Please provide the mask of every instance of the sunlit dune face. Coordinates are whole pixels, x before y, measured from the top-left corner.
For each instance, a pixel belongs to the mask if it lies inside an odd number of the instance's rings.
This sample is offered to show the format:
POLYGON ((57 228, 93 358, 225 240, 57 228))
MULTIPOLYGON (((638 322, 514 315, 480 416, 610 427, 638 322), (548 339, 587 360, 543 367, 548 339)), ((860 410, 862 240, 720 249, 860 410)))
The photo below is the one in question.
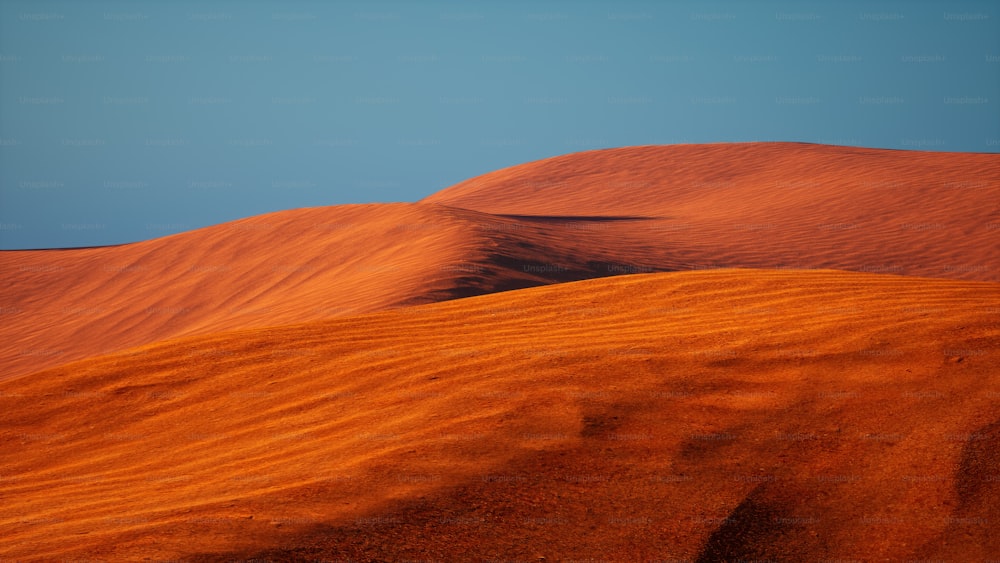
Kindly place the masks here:
POLYGON ((77 362, 0 384, 0 557, 8 559, 150 559, 395 560, 410 558, 599 559, 983 559, 1000 549, 990 527, 997 514, 997 420, 1000 293, 994 283, 827 271, 718 270, 615 277, 508 292, 305 324, 186 337, 77 362))
POLYGON ((624 274, 730 267, 797 269, 830 268, 864 272, 957 279, 999 281, 1000 161, 996 155, 883 150, 786 143, 630 147, 580 153, 515 166, 470 179, 413 204, 355 205, 282 211, 131 245, 80 250, 0 252, 0 272, 5 283, 0 309, 0 380, 92 356, 180 336, 312 321, 540 285, 624 274))
POLYGON ((640 237, 647 247, 640 253, 623 250, 623 262, 637 266, 683 269, 712 267, 827 268, 960 279, 1000 280, 1000 245, 996 244, 1000 220, 1000 156, 991 154, 902 151, 791 143, 729 144, 628 147, 571 154, 510 167, 461 182, 422 200, 495 214, 530 216, 607 216, 645 218, 645 221, 611 222, 593 227, 607 230, 607 245, 617 240, 625 250, 640 237))

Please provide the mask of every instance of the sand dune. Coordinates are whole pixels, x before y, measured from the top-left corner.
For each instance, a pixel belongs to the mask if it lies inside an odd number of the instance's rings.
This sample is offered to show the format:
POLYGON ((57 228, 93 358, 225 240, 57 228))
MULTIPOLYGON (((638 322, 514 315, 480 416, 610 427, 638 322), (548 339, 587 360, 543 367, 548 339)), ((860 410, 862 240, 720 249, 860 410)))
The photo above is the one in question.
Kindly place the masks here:
POLYGON ((207 334, 221 330, 279 325, 362 313, 559 282, 646 271, 683 269, 682 265, 661 251, 651 266, 635 267, 641 257, 651 258, 649 242, 631 234, 626 224, 641 223, 642 219, 597 217, 549 219, 497 216, 435 204, 378 204, 293 210, 265 215, 136 244, 86 249, 0 252, 0 270, 6 283, 4 298, 5 323, 0 328, 0 380, 87 357, 182 335, 207 334), (623 233, 609 238, 609 227, 623 233))
POLYGON ((518 220, 432 204, 376 204, 303 209, 274 213, 140 243, 91 249, 0 252, 0 270, 5 285, 3 296, 4 323, 0 327, 0 379, 28 373, 70 361, 182 335, 205 334, 221 330, 285 324, 362 313, 534 285, 612 275, 616 251, 593 241, 593 237, 567 226, 518 220))
POLYGON ((416 203, 337 206, 274 213, 135 244, 89 249, 0 252, 0 560, 108 559, 435 560, 649 560, 984 559, 1000 552, 993 528, 1000 517, 1000 360, 1000 162, 997 155, 876 150, 790 143, 628 147, 574 154, 508 168, 468 180, 416 203))
POLYGON ((15 375, 85 357, 184 334, 304 321, 418 302, 445 277, 439 266, 461 258, 466 229, 429 206, 401 205, 344 206, 279 212, 135 244, 78 250, 0 252, 0 269, 3 273, 6 314, 0 351, 6 375, 15 375), (420 227, 435 222, 433 231, 420 227))
MULTIPOLYGON (((798 143, 752 143, 629 147, 576 153, 514 166, 469 179, 422 200, 491 213, 550 216, 575 215, 651 216, 643 236, 630 229, 629 236, 640 236, 688 267, 712 266, 826 268, 964 279, 1000 281, 1000 155, 871 149, 798 143)), ((646 262, 653 265, 664 257, 653 251, 646 262)), ((627 235, 609 230, 608 238, 627 235)))
POLYGON ((657 559, 920 559, 981 560, 1000 551, 993 527, 998 509, 1000 291, 995 283, 825 271, 719 270, 618 277, 535 288, 307 324, 188 337, 65 365, 0 385, 0 558, 34 560, 83 557, 124 560, 188 557, 194 560, 263 557, 278 561, 338 558, 362 560, 583 559, 642 561, 657 559))
POLYGON ((763 143, 622 148, 573 154, 505 169, 463 182, 415 204, 376 204, 283 211, 149 241, 113 247, 72 250, 0 252, 0 277, 4 284, 0 307, 0 380, 98 354, 183 335, 302 322, 551 283, 622 274, 723 267, 824 268, 994 281, 1000 279, 1000 160, 996 155, 877 150, 790 143, 763 143))

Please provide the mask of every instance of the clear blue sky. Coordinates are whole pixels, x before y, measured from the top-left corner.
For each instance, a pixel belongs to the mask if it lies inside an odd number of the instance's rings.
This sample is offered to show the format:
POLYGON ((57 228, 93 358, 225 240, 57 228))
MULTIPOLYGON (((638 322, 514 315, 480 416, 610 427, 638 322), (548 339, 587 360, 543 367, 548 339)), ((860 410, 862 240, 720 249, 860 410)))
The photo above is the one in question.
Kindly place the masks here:
POLYGON ((514 164, 586 149, 631 145, 765 140, 819 142, 884 148, 990 152, 1000 151, 1000 11, 993 2, 633 2, 217 2, 0 2, 0 249, 112 244, 142 240, 275 210, 349 203, 416 200, 466 178, 514 164))

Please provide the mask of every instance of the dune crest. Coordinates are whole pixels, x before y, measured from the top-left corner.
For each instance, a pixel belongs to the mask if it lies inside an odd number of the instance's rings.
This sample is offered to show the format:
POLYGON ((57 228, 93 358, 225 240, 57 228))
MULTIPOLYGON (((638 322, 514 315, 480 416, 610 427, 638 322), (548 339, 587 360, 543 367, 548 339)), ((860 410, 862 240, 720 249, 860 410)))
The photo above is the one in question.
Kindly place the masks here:
POLYGON ((887 150, 813 144, 776 142, 624 147, 575 153, 509 167, 461 182, 421 200, 497 214, 650 216, 648 244, 669 247, 675 258, 693 267, 827 268, 948 278, 1000 281, 1000 154, 887 150))

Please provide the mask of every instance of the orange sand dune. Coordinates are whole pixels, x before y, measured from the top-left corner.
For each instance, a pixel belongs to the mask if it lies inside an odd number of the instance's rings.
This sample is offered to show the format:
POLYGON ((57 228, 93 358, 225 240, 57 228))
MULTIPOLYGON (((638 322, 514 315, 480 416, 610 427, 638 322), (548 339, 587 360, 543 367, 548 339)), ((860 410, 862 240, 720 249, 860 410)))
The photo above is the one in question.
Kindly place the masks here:
MULTIPOLYGON (((642 221, 625 218, 580 218, 561 220, 518 219, 432 204, 370 204, 292 210, 265 215, 136 244, 86 249, 0 252, 0 269, 5 286, 3 296, 4 323, 0 327, 0 380, 91 356, 179 336, 309 321, 532 286, 649 270, 632 267, 641 257, 654 257, 646 239, 630 235, 628 225, 642 221), (608 224, 624 234, 608 237, 608 224)), ((657 270, 674 270, 684 267, 663 250, 653 259, 657 270)))
POLYGON ((788 143, 764 143, 622 148, 573 154, 505 169, 463 182, 417 204, 358 205, 283 211, 135 244, 78 250, 0 252, 0 317, 0 380, 87 357, 177 336, 308 321, 550 283, 620 274, 719 267, 828 268, 995 281, 1000 279, 1000 161, 996 155, 862 149, 788 143))
POLYGON ((690 268, 711 266, 825 268, 965 279, 1000 281, 1000 155, 872 149, 796 143, 750 143, 629 147, 576 153, 514 166, 469 179, 422 200, 496 214, 555 216, 642 216, 656 219, 607 232, 610 241, 618 237, 642 237, 654 248, 641 264, 655 267, 664 253, 690 268))
POLYGON ((0 559, 34 560, 86 557, 107 560, 268 558, 277 561, 349 558, 356 560, 545 560, 930 559, 977 561, 1000 552, 995 523, 1000 514, 1000 284, 828 271, 718 270, 617 277, 521 290, 327 321, 184 338, 78 362, 0 384, 0 559))
POLYGON ((303 209, 274 213, 136 244, 90 249, 0 252, 4 322, 0 327, 0 379, 135 345, 183 335, 308 321, 571 279, 583 279, 602 274, 586 261, 602 253, 587 248, 586 237, 573 239, 544 225, 521 225, 515 220, 436 205, 408 204, 375 204, 303 209), (572 267, 553 270, 543 260, 556 256, 572 267), (563 248, 554 252, 544 247, 547 240, 563 248))
POLYGON ((314 320, 350 312, 364 312, 421 301, 426 293, 449 286, 443 266, 461 259, 464 244, 475 244, 466 227, 440 208, 402 204, 342 206, 278 212, 135 244, 91 249, 0 252, 5 314, 0 349, 1 377, 20 374, 84 357, 185 334, 314 320))

